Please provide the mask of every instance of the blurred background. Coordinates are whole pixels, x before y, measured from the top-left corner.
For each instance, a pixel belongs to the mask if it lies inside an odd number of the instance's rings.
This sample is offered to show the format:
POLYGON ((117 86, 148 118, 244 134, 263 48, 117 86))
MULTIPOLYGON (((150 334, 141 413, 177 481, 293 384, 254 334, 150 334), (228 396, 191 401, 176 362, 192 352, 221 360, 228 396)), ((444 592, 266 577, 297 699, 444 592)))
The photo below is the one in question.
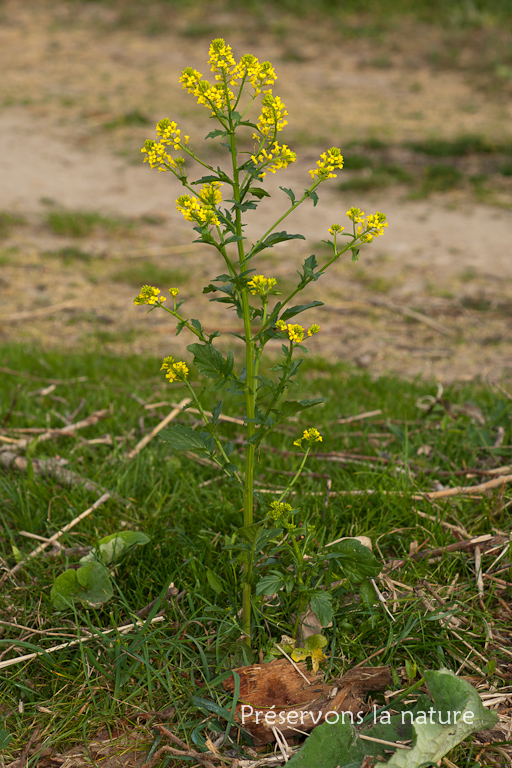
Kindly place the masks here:
MULTIPOLYGON (((440 378, 512 377, 512 216, 512 6, 509 0, 420 0, 235 2, 103 0, 7 0, 0 4, 0 134, 0 341, 123 353, 133 351, 172 355, 191 341, 184 332, 178 339, 163 313, 145 314, 132 303, 142 284, 179 287, 188 317, 200 317, 209 330, 238 331, 238 321, 201 295, 202 287, 223 270, 214 253, 192 242, 196 234, 175 210, 175 199, 183 190, 169 174, 159 174, 142 163, 141 148, 161 117, 176 120, 200 155, 205 134, 213 128, 207 114, 179 85, 180 71, 190 65, 206 75, 210 39, 224 37, 238 58, 247 51, 273 63, 278 76, 274 89, 289 110, 288 125, 281 139, 299 154, 296 164, 266 180, 272 195, 250 219, 248 235, 255 238, 287 205, 279 185, 302 191, 321 151, 340 145, 346 160, 345 170, 321 188, 318 208, 306 206, 285 224, 289 232, 303 232, 308 241, 277 246, 256 265, 257 271, 278 277, 283 290, 292 285, 298 264, 312 252, 323 259, 328 226, 343 222, 349 206, 386 212, 390 226, 382 238, 362 250, 359 263, 337 263, 327 279, 314 284, 310 297, 326 302, 314 319, 323 329, 309 344, 312 353, 374 370, 440 378)), ((223 162, 223 153, 210 145, 205 156, 216 164, 223 162)))

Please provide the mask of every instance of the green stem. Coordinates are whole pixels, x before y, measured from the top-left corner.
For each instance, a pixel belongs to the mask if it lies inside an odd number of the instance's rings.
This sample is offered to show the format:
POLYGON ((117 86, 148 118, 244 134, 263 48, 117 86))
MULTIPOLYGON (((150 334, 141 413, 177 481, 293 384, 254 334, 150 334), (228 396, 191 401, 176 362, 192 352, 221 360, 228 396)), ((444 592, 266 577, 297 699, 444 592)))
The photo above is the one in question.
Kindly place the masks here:
POLYGON ((307 448, 300 466, 297 472, 293 478, 287 486, 279 498, 278 503, 282 502, 288 493, 299 477, 302 472, 311 449, 311 445, 307 448))
MULTIPOLYGON (((245 396, 247 425, 246 430, 247 441, 243 497, 244 507, 244 516, 243 523, 245 527, 253 524, 254 495, 254 469, 255 447, 249 442, 255 431, 254 419, 255 413, 254 344, 251 339, 252 335, 251 324, 251 314, 247 286, 240 291, 240 296, 242 307, 246 352, 246 379, 245 396)), ((235 128, 232 117, 229 111, 230 143, 233 174, 233 196, 235 203, 235 229, 237 236, 242 237, 243 233, 240 206, 240 184, 235 135, 235 128)), ((243 587, 242 610, 243 631, 251 644, 251 601, 252 591, 250 581, 250 556, 245 557, 245 579, 243 587)), ((237 243, 240 272, 246 269, 246 258, 241 238, 237 243)))

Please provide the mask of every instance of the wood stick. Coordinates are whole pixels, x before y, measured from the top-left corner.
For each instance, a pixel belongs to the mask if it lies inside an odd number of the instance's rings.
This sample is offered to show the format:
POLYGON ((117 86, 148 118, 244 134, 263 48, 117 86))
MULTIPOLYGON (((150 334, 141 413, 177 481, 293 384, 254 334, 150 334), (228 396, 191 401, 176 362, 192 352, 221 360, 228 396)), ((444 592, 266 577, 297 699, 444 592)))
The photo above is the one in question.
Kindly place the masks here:
POLYGON ((79 522, 89 515, 110 498, 110 493, 105 493, 89 508, 82 513, 52 536, 45 542, 40 545, 30 553, 10 571, 11 575, 12 575, 21 569, 28 561, 36 556, 60 538, 65 533, 75 526, 79 522))
MULTIPOLYGON (((122 626, 100 631, 95 634, 89 634, 81 638, 72 640, 47 649, 6 660, 0 662, 0 669, 20 663, 24 663, 32 660, 40 656, 53 653, 68 647, 71 647, 81 643, 85 643, 99 635, 107 635, 113 632, 118 632, 123 633, 129 631, 137 626, 143 626, 143 620, 138 622, 122 626)), ((165 620, 165 616, 156 616, 149 623, 151 624, 165 620)))
POLYGON ((334 423, 341 424, 351 423, 353 422, 369 418, 382 414, 381 408, 376 410, 370 411, 352 416, 340 419, 334 423))
POLYGON ((26 438, 19 439, 15 443, 11 443, 6 446, 0 446, 0 452, 12 450, 14 448, 21 450, 25 449, 31 443, 37 444, 54 438, 60 436, 73 435, 76 430, 79 430, 95 424, 112 413, 112 409, 103 409, 95 412, 81 421, 66 426, 62 428, 51 429, 41 434, 33 440, 26 438))
POLYGON ((436 499, 459 495, 472 495, 482 493, 492 489, 503 485, 512 481, 512 474, 499 476, 483 483, 471 486, 459 486, 438 491, 432 492, 423 492, 412 496, 413 499, 424 498, 430 501, 436 499))
POLYGON ((126 454, 126 459, 130 460, 136 456, 156 435, 180 413, 187 404, 191 402, 191 398, 188 397, 181 400, 165 418, 147 435, 140 440, 134 448, 126 454))

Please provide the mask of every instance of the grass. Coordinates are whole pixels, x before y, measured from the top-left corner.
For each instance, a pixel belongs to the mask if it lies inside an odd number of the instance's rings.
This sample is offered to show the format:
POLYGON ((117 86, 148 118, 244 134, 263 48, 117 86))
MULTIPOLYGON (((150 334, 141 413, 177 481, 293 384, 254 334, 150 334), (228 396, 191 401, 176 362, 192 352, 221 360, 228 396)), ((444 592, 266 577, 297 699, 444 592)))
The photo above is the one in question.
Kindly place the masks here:
POLYGON ((170 269, 156 265, 151 262, 144 262, 143 264, 131 266, 113 271, 110 275, 110 280, 117 282, 122 282, 137 288, 147 284, 154 285, 163 285, 169 287, 186 283, 190 276, 184 271, 177 269, 170 269))
POLYGON ((45 251, 42 255, 61 259, 64 264, 72 264, 77 262, 89 262, 94 258, 92 254, 74 246, 67 246, 53 251, 45 251))
POLYGON ((0 239, 4 239, 8 237, 11 233, 12 229, 16 226, 21 225, 27 223, 24 217, 20 215, 2 211, 0 214, 0 239))
MULTIPOLYGON (((184 390, 167 386, 158 372, 161 361, 137 357, 115 358, 100 353, 65 355, 11 344, 0 349, 0 365, 21 372, 0 377, 1 437, 14 439, 17 429, 60 427, 100 409, 111 409, 109 417, 69 437, 56 438, 29 448, 30 459, 65 458, 69 469, 117 495, 62 538, 63 547, 92 547, 101 537, 119 530, 140 530, 151 536, 151 542, 123 558, 114 571, 115 595, 102 609, 77 604, 74 611, 53 612, 49 598, 53 579, 79 558, 65 549, 58 556, 33 558, 0 590, 0 656, 4 659, 69 640, 88 629, 94 638, 86 643, 0 671, 0 712, 12 740, 3 755, 7 762, 23 750, 35 728, 39 727, 28 764, 35 765, 44 748, 58 753, 92 739, 104 727, 138 735, 147 755, 156 742, 151 713, 173 706, 165 724, 179 737, 197 747, 226 728, 217 706, 231 707, 231 699, 220 685, 226 671, 253 659, 239 640, 239 568, 225 547, 241 522, 241 498, 235 487, 219 479, 217 472, 170 451, 158 437, 129 462, 125 453, 170 410, 164 407, 144 408, 144 403, 180 400, 184 390), (165 621, 106 638, 98 632, 133 621, 135 612, 160 595, 172 580, 182 597, 168 605, 165 621), (206 569, 214 572, 222 587, 214 589, 206 569)), ((375 553, 387 563, 406 560, 389 574, 406 587, 397 586, 394 622, 377 606, 364 606, 342 586, 334 593, 340 604, 334 627, 327 629, 330 673, 336 675, 385 647, 370 664, 390 664, 396 687, 402 686, 405 661, 415 661, 419 669, 445 666, 456 671, 468 655, 467 640, 483 657, 470 653, 464 672, 501 688, 509 680, 510 659, 503 648, 510 636, 510 618, 502 605, 512 603, 512 590, 486 578, 482 608, 476 592, 473 551, 452 552, 432 561, 410 559, 410 548, 431 549, 457 541, 446 524, 464 526, 472 536, 509 528, 511 495, 509 490, 430 503, 409 498, 415 491, 486 481, 490 468, 511 463, 511 400, 488 386, 465 383, 453 385, 435 402, 435 383, 379 378, 318 359, 304 363, 298 396, 329 398, 311 417, 274 434, 270 448, 261 452, 256 474, 262 489, 282 485, 297 459, 282 454, 306 425, 315 424, 324 436, 322 451, 342 451, 372 458, 336 463, 313 457, 294 497, 322 543, 347 535, 370 535, 375 553), (460 640, 440 621, 444 608, 429 614, 414 589, 425 578, 470 625, 460 640), (381 408, 380 416, 340 425, 339 418, 381 408), (364 491, 324 499, 327 478, 335 491, 364 491), (494 640, 486 646, 486 622, 492 622, 494 640), (473 469, 477 477, 465 478, 464 467, 473 469), (502 432, 501 446, 492 447, 502 432), (458 579, 455 593, 447 590, 458 579)), ((5 470, 0 477, 0 561, 12 568, 15 550, 25 556, 36 545, 20 531, 48 537, 92 504, 101 493, 30 473, 5 470)), ((255 650, 265 650, 290 629, 291 618, 269 604, 255 624, 255 650)), ((473 766, 468 745, 451 756, 459 766, 473 766)), ((237 427, 227 424, 224 434, 235 442, 238 456, 237 427)), ((259 493, 257 518, 273 496, 259 493)), ((483 555, 484 572, 490 567, 500 550, 483 555)), ((238 416, 228 395, 222 411, 238 416)), ((206 391, 203 403, 211 408, 216 400, 206 391)), ((182 423, 193 424, 195 417, 184 413, 182 423)), ((510 567, 497 576, 511 581, 510 567)), ((506 555, 498 565, 510 566, 506 555)))
POLYGON ((45 217, 45 223, 54 233, 61 236, 74 237, 88 237, 98 228, 114 231, 125 230, 133 227, 133 222, 117 217, 107 216, 99 212, 91 211, 76 211, 54 210, 47 213, 45 217))

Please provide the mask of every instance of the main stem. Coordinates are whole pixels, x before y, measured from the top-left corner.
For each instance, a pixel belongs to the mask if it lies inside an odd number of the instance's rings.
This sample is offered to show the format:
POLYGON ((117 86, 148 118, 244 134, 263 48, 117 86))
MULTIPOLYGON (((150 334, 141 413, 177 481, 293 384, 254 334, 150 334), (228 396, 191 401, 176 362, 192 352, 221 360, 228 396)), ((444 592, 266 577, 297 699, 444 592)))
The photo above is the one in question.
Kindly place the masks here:
MULTIPOLYGON (((247 287, 241 291, 246 352, 246 384, 245 393, 247 425, 246 429, 247 441, 243 497, 244 505, 243 527, 253 525, 254 493, 254 470, 255 446, 249 442, 255 431, 255 426, 252 420, 255 415, 255 398, 254 342, 252 340, 251 319, 247 287)), ((242 611, 243 631, 251 644, 251 586, 250 582, 251 568, 251 555, 247 552, 245 560, 243 591, 242 598, 242 611)), ((240 188, 235 137, 235 130, 230 117, 230 143, 233 172, 233 196, 236 203, 240 203, 240 188)), ((240 271, 244 271, 246 267, 246 262, 243 242, 240 238, 237 242, 240 271)), ((235 226, 237 235, 242 237, 242 223, 240 210, 237 205, 235 215, 235 226)))

